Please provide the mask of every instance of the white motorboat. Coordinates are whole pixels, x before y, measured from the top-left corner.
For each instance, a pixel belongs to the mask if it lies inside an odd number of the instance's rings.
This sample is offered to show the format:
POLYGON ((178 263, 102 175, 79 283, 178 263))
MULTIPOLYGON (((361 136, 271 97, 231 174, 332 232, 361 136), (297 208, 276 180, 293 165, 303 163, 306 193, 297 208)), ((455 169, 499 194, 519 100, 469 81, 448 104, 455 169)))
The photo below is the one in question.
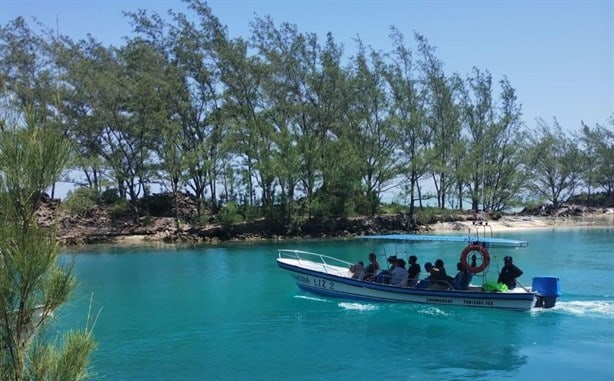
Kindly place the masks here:
MULTIPOLYGON (((552 308, 560 294, 559 278, 550 276, 534 277, 531 288, 519 286, 509 290, 495 292, 487 290, 481 285, 470 284, 467 289, 459 290, 453 288, 451 284, 445 289, 410 287, 403 285, 392 285, 368 280, 354 279, 350 268, 353 264, 340 258, 304 251, 283 249, 278 251, 277 265, 288 272, 301 290, 333 297, 381 302, 418 303, 517 310, 529 310, 533 308, 552 308)), ((488 248, 496 245, 511 247, 527 247, 526 241, 515 241, 497 238, 483 238, 407 235, 388 235, 384 236, 369 236, 360 238, 375 239, 425 241, 431 240, 468 242, 459 259, 467 269, 474 273, 482 272, 488 266, 490 259, 488 248), (471 253, 480 255, 483 259, 480 266, 472 266, 466 262, 471 253)))

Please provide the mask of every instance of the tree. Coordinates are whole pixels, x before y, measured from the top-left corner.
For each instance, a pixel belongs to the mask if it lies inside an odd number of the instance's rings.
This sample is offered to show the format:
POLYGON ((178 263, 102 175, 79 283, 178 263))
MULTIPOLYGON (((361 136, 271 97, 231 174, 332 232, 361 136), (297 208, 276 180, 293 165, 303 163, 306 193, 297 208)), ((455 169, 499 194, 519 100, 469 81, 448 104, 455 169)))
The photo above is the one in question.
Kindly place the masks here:
POLYGON ((463 167, 464 177, 471 195, 472 209, 477 212, 482 204, 482 210, 500 210, 508 206, 513 196, 518 193, 526 180, 527 174, 521 163, 523 148, 520 107, 517 103, 515 92, 506 78, 500 81, 501 93, 497 104, 493 96, 492 81, 490 73, 474 68, 472 76, 467 78, 463 101, 463 120, 468 133, 465 147, 468 153, 464 159, 463 167))
MULTIPOLYGON (((614 190, 614 129, 608 129, 600 125, 596 125, 593 129, 582 122, 582 129, 576 138, 582 145, 582 150, 581 154, 583 160, 582 179, 588 192, 588 200, 590 203, 593 189, 600 186, 606 193, 607 198, 612 197, 614 190)), ((614 116, 610 118, 609 122, 614 128, 614 116)))
POLYGON ((539 119, 539 128, 531 138, 531 157, 534 163, 531 169, 534 177, 529 185, 529 189, 550 201, 554 208, 558 208, 562 201, 572 195, 579 183, 581 164, 579 151, 575 143, 567 136, 563 132, 558 122, 555 118, 552 126, 539 119))
POLYGON ((437 193, 438 207, 445 208, 448 193, 453 184, 453 174, 455 166, 455 158, 459 152, 457 146, 460 140, 461 125, 460 120, 460 109, 456 98, 458 93, 460 81, 455 76, 451 77, 446 76, 443 69, 443 63, 435 55, 435 49, 430 45, 425 37, 416 33, 415 37, 418 43, 418 50, 421 55, 421 66, 424 84, 426 91, 427 112, 425 123, 431 131, 431 146, 428 153, 428 159, 432 176, 437 193))
POLYGON ((359 40, 359 50, 354 60, 348 88, 348 106, 345 114, 346 128, 339 129, 344 133, 339 136, 346 140, 354 147, 354 153, 359 164, 357 173, 360 177, 362 186, 365 190, 367 209, 362 211, 372 215, 376 213, 380 200, 380 195, 399 173, 397 153, 395 147, 398 140, 396 132, 391 122, 390 107, 390 95, 385 78, 385 65, 381 54, 373 51, 367 56, 366 50, 359 40))
POLYGON ((598 133, 604 138, 600 139, 600 143, 597 147, 596 152, 599 158, 600 167, 597 175, 596 182, 605 190, 607 199, 612 199, 614 196, 614 115, 612 115, 608 122, 610 128, 599 126, 597 126, 598 133))
POLYGON ((339 151, 335 151, 336 142, 331 138, 337 134, 340 126, 340 118, 347 103, 343 94, 348 85, 347 75, 341 67, 342 47, 336 43, 331 33, 328 33, 326 40, 318 60, 310 64, 310 73, 308 80, 311 92, 304 103, 306 107, 305 113, 297 115, 297 122, 300 127, 298 146, 301 158, 300 182, 303 191, 306 195, 310 217, 313 210, 311 204, 315 197, 318 187, 322 186, 325 180, 325 174, 331 174, 329 168, 335 165, 336 160, 330 160, 330 157, 343 158, 343 154, 339 151))
POLYGON ((302 176, 302 165, 313 160, 306 160, 315 152, 304 149, 309 146, 304 143, 312 134, 314 116, 311 100, 315 98, 312 80, 318 71, 318 61, 320 57, 320 49, 315 34, 300 34, 295 25, 286 24, 276 27, 270 18, 256 20, 252 26, 253 31, 252 44, 256 48, 271 72, 276 74, 268 77, 262 83, 263 93, 267 100, 268 109, 264 116, 273 127, 274 147, 271 164, 280 186, 283 215, 284 219, 289 219, 294 201, 295 194, 302 176))
MULTIPOLYGON (((31 110, 31 118, 39 118, 33 122, 40 123, 44 122, 51 128, 52 117, 58 119, 60 105, 57 84, 51 51, 52 47, 47 38, 31 29, 23 19, 19 17, 0 29, 0 85, 3 89, 2 94, 7 102, 12 103, 19 107, 31 110)), ((63 125, 56 123, 54 127, 63 129, 63 125)), ((52 197, 54 189, 52 187, 52 197)))
POLYGON ((496 145, 491 139, 496 137, 488 133, 494 124, 494 111, 492 95, 492 78, 489 72, 484 73, 477 68, 473 68, 473 77, 468 77, 466 81, 468 88, 465 92, 463 99, 463 115, 468 133, 468 139, 466 143, 467 157, 464 163, 464 169, 469 175, 466 180, 470 190, 472 205, 472 209, 476 212, 480 210, 479 203, 483 201, 483 196, 486 167, 486 157, 488 149, 495 149, 496 145))
POLYGON ((531 172, 528 166, 524 164, 524 157, 531 156, 526 154, 527 134, 522 125, 521 116, 521 107, 518 103, 515 91, 510 85, 508 80, 505 78, 500 81, 501 92, 499 99, 497 118, 491 132, 493 142, 488 155, 486 164, 489 168, 484 184, 484 209, 499 211, 508 207, 517 195, 519 195, 530 177, 531 172))
POLYGON ((245 199, 250 206, 256 205, 255 197, 256 183, 260 189, 262 203, 266 206, 272 205, 273 197, 273 183, 275 179, 271 160, 274 152, 274 144, 272 139, 273 127, 270 121, 266 119, 267 100, 263 90, 262 84, 270 74, 268 65, 264 63, 260 57, 248 56, 248 43, 240 38, 235 40, 226 40, 217 47, 218 60, 221 73, 221 80, 225 87, 223 113, 226 125, 229 129, 228 136, 228 142, 239 166, 239 171, 244 182, 246 191, 245 199))
POLYGON ((26 128, 18 127, 18 123, 4 118, 0 139, 0 254, 2 264, 0 268, 0 369, 0 376, 6 380, 79 380, 86 377, 89 357, 95 346, 90 330, 69 332, 63 336, 61 348, 47 342, 45 335, 37 334, 48 325, 53 313, 68 300, 75 283, 74 276, 70 267, 63 267, 58 264, 59 247, 53 229, 46 229, 38 226, 34 215, 41 203, 43 192, 55 182, 66 165, 69 155, 69 145, 57 130, 40 126, 41 117, 26 109, 24 117, 26 128))
MULTIPOLYGON (((159 162, 160 156, 155 157, 154 153, 157 146, 167 143, 159 139, 174 126, 169 119, 173 116, 167 101, 174 95, 173 76, 171 80, 170 66, 165 55, 149 42, 137 38, 128 42, 126 46, 121 49, 119 57, 125 74, 123 87, 127 90, 127 96, 124 102, 122 113, 125 117, 125 124, 120 125, 118 129, 113 129, 107 142, 119 149, 120 153, 117 158, 122 166, 124 182, 134 215, 138 218, 138 199, 142 195, 147 202, 153 170, 159 162)), ((169 152, 159 150, 159 154, 169 152)))
POLYGON ((429 144, 429 134, 425 127, 424 122, 426 111, 417 76, 411 52, 406 46, 405 37, 394 27, 391 34, 394 49, 391 63, 388 68, 386 76, 392 99, 390 111, 391 115, 391 122, 398 133, 398 140, 397 149, 401 152, 402 174, 408 183, 407 188, 409 196, 409 214, 410 220, 414 220, 415 202, 419 198, 419 181, 427 172, 428 166, 424 155, 429 144))
POLYGON ((171 90, 166 96, 167 118, 169 122, 163 129, 163 136, 172 138, 172 148, 162 142, 158 142, 155 149, 161 160, 161 167, 173 171, 173 175, 168 174, 173 192, 177 192, 180 182, 193 192, 198 202, 198 212, 200 216, 202 207, 207 200, 215 210, 218 205, 218 172, 225 171, 224 131, 224 120, 222 116, 222 93, 224 88, 220 78, 220 53, 227 44, 227 32, 205 3, 197 0, 188 1, 190 9, 196 13, 195 19, 198 24, 190 20, 186 15, 169 12, 173 22, 166 22, 158 14, 149 15, 144 11, 129 14, 136 32, 142 35, 158 52, 166 57, 165 86, 171 90), (208 190, 211 200, 204 199, 208 190))
POLYGON ((89 187, 100 193, 104 187, 115 182, 108 163, 100 153, 104 151, 103 142, 100 138, 100 129, 102 97, 108 87, 103 85, 106 71, 113 66, 114 60, 111 50, 92 38, 76 42, 66 36, 60 36, 54 40, 53 54, 58 73, 59 90, 60 94, 59 98, 62 121, 67 136, 73 144, 73 160, 71 164, 72 174, 69 180, 77 185, 89 187))

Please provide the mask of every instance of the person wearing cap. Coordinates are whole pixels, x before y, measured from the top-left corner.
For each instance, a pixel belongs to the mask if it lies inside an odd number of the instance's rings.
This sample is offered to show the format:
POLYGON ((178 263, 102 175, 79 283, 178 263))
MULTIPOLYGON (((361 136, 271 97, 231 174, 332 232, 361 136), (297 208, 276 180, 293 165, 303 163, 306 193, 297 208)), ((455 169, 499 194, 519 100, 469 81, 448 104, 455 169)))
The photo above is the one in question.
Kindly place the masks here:
POLYGON ((417 258, 415 255, 411 255, 408 260, 408 264, 409 264, 407 272, 408 273, 408 277, 407 286, 409 287, 413 287, 418 283, 420 274, 421 271, 420 266, 417 262, 417 258))
POLYGON ((504 259, 504 265, 499 275, 497 282, 505 284, 510 290, 516 287, 516 278, 520 277, 523 273, 523 271, 513 264, 513 260, 511 256, 506 256, 504 259))

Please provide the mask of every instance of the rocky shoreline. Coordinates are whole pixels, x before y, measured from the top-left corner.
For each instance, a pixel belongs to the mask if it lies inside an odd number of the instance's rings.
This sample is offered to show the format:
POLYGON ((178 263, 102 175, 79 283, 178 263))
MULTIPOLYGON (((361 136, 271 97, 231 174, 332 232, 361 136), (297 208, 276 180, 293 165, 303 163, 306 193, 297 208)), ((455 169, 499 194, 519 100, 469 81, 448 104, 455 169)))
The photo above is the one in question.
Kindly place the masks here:
POLYGON ((272 222, 263 219, 225 226, 221 224, 211 223, 203 226, 177 225, 173 217, 146 217, 135 223, 129 219, 113 219, 105 209, 97 206, 84 215, 75 216, 69 214, 62 208, 59 200, 47 200, 39 210, 37 216, 40 226, 57 229, 58 242, 65 246, 104 244, 176 243, 181 244, 214 243, 226 241, 242 241, 349 237, 361 235, 421 232, 497 232, 509 230, 603 226, 614 226, 614 208, 589 208, 574 206, 567 206, 554 211, 534 210, 518 215, 504 215, 494 220, 482 221, 473 213, 459 214, 451 216, 434 216, 432 221, 414 223, 405 214, 385 215, 339 219, 307 219, 290 223, 272 222))

